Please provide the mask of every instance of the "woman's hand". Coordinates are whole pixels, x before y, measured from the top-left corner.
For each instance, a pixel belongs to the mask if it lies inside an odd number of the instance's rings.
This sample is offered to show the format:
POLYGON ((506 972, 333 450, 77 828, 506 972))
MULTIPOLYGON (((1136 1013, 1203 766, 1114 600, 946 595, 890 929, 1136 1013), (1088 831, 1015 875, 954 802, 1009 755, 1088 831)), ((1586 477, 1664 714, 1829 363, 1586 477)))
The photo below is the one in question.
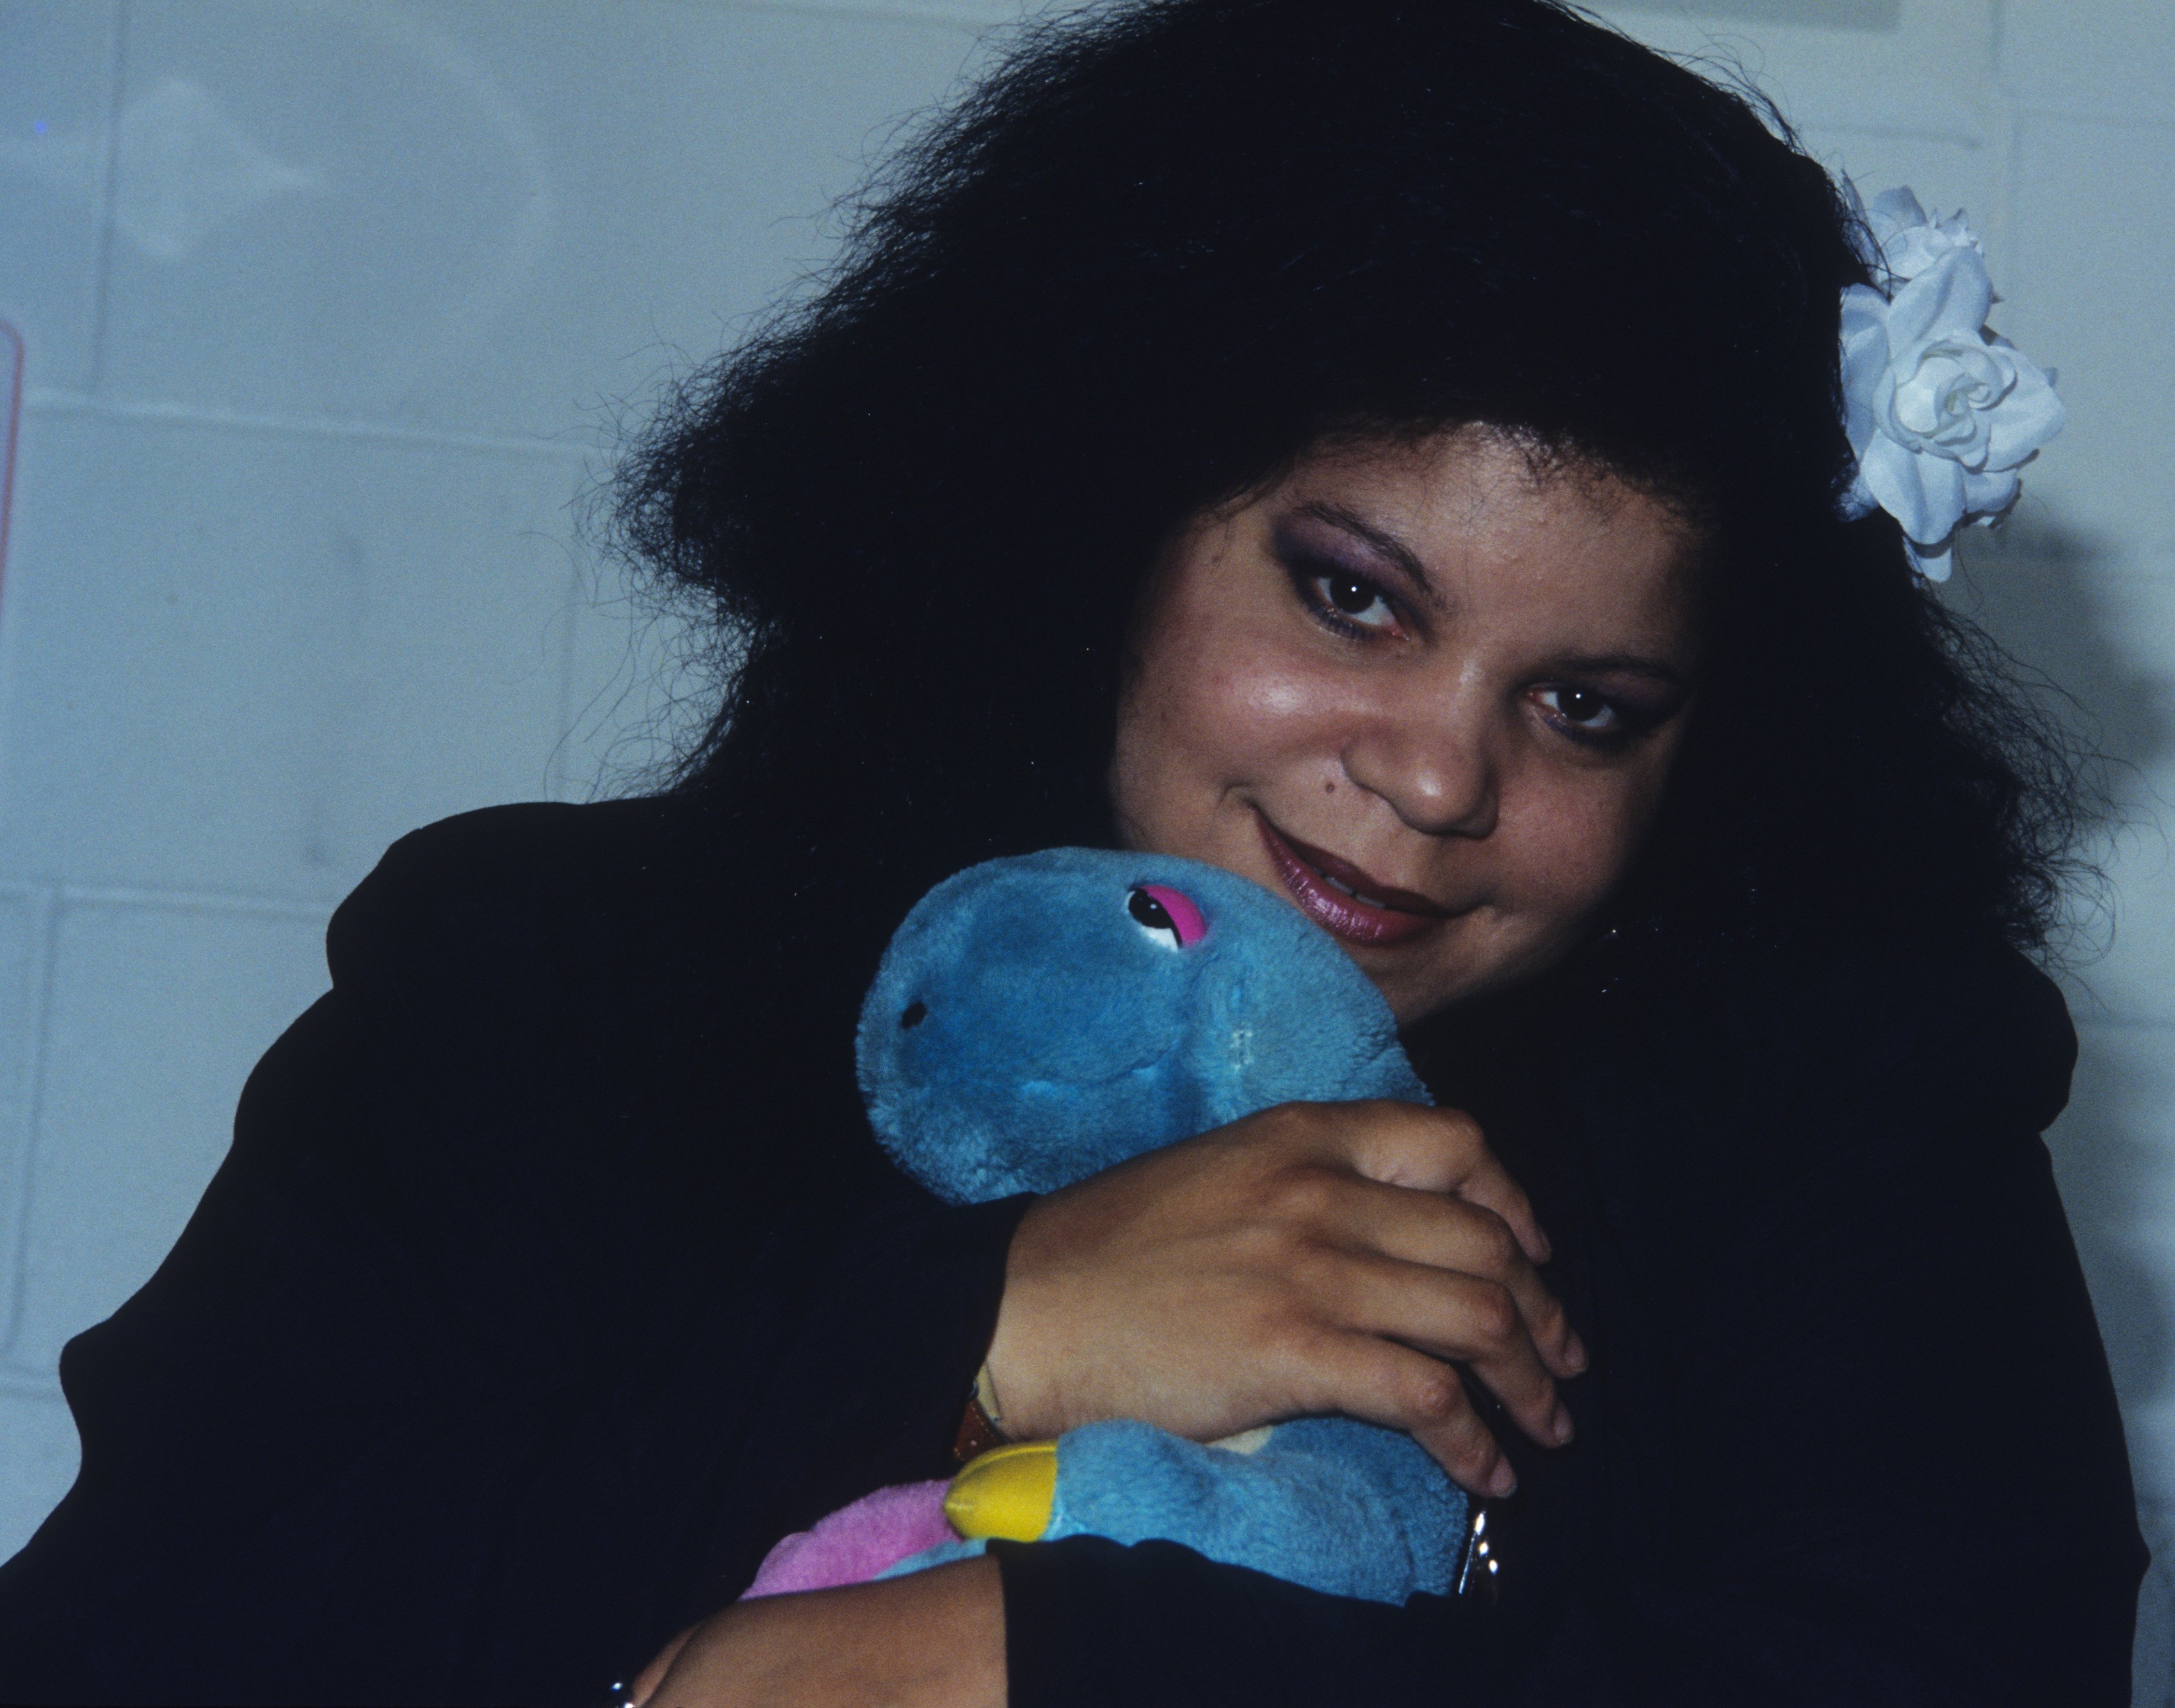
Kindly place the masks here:
POLYGON ((635 1684, 632 1694, 646 1708, 1003 1708, 1006 1700, 1005 1634, 1001 1590, 996 1563, 984 1557, 876 1583, 738 1602, 684 1633, 654 1659, 635 1684))
POLYGON ((1146 1155, 1044 1197, 1026 1214, 1012 1242, 990 1365, 1007 1434, 1036 1439, 1108 1417, 1132 1416, 1201 1440, 1297 1414, 1338 1412, 1411 1433, 1460 1484, 1478 1494, 1503 1494, 1516 1485, 1510 1467, 1447 1359, 1462 1360, 1535 1441, 1559 1445, 1571 1429, 1554 1382, 1585 1367, 1585 1353, 1534 1267, 1549 1251, 1527 1202, 1466 1114, 1392 1102, 1284 1105, 1146 1155))

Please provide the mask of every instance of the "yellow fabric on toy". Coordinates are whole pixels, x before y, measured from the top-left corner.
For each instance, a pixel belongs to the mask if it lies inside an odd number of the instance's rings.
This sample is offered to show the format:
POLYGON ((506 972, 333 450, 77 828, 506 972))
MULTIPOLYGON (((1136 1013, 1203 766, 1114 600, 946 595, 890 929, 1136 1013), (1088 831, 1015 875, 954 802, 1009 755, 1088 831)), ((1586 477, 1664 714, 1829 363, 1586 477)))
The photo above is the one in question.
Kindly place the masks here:
POLYGON ((944 1501, 944 1515, 963 1537, 1033 1541, 1039 1538, 1049 1524, 1057 1480, 1057 1449, 1055 1441, 1011 1444, 983 1454, 963 1468, 952 1483, 944 1501))

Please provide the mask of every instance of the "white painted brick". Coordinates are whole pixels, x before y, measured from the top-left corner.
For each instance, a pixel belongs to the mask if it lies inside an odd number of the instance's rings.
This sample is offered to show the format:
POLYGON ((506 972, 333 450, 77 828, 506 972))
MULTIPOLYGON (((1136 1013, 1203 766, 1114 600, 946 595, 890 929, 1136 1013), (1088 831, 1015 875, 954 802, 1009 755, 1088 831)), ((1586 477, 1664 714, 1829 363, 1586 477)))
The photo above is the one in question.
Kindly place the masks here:
POLYGON ((1997 281, 2003 280, 2008 247, 2007 154, 2004 129, 1980 139, 1936 138, 1826 125, 1808 125, 1800 140, 1832 172, 1847 175, 1867 198, 1895 187, 1909 187, 1928 209, 1946 214, 1961 209, 1982 241, 1997 281))
POLYGON ((1635 37, 1663 51, 1749 76, 1799 126, 1849 128, 1982 144, 1988 140, 1995 12, 1990 0, 1603 0, 1592 8, 1635 37))
POLYGON ((43 1029, 46 950, 52 905, 51 895, 34 890, 0 887, 0 1346, 4 1346, 14 1310, 34 1105, 35 1076, 43 1029))
POLYGON ((960 25, 843 14, 545 0, 410 8, 143 0, 131 17, 117 205, 144 213, 114 246, 109 375, 114 396, 556 437, 605 430, 617 399, 646 393, 659 371, 700 359, 826 252, 824 209, 854 183, 893 120, 946 91, 971 46, 960 25))
POLYGON ((2175 276, 2175 126, 2027 117, 2020 122, 2010 250, 1994 323, 2038 362, 2058 366, 2069 425, 2026 474, 2027 502, 2094 561, 2134 567, 2175 561, 2175 481, 2168 479, 2175 430, 2175 316, 2170 316, 2167 281, 2175 276))
MULTIPOLYGON (((788 12, 830 14, 846 18, 898 21, 940 22, 979 26, 1012 23, 1024 14, 1047 8, 1029 0, 683 0, 690 3, 716 9, 784 10, 788 12)), ((1091 9, 1093 4, 1110 4, 1112 0, 1092 0, 1081 9, 1091 9)))
POLYGON ((56 1391, 50 1395, 0 1391, 0 1561, 18 1552, 73 1482, 79 1457, 77 1434, 67 1407, 56 1391))
POLYGON ((561 724, 568 732, 555 764, 554 798, 580 800, 632 792, 661 781, 677 756, 691 749, 718 701, 719 677, 711 660, 707 627, 661 600, 653 588, 608 566, 582 576, 571 614, 572 630, 567 703, 561 724))
POLYGON ((2000 24, 2000 79, 2019 99, 2032 106, 2077 114, 2175 119, 2175 0, 2100 0, 2081 6, 2075 0, 2008 0, 2000 24))
POLYGON ((0 686, 0 875, 335 901, 367 870, 389 841, 416 825, 475 805, 545 794, 561 728, 572 564, 567 505, 580 474, 566 458, 64 415, 38 419, 26 434, 8 599, 7 680, 0 686))
POLYGON ((30 1375, 52 1373, 64 1341, 110 1314, 146 1280, 172 1244, 231 1142, 233 1111, 249 1069, 285 1027, 325 989, 322 912, 274 914, 73 901, 60 917, 23 1267, 23 1306, 8 1363, 30 1375))
POLYGON ((30 348, 28 377, 30 383, 79 388, 91 382, 97 311, 96 290, 118 0, 10 0, 0 21, 0 192, 6 198, 6 241, 0 243, 0 316, 18 326, 30 348))

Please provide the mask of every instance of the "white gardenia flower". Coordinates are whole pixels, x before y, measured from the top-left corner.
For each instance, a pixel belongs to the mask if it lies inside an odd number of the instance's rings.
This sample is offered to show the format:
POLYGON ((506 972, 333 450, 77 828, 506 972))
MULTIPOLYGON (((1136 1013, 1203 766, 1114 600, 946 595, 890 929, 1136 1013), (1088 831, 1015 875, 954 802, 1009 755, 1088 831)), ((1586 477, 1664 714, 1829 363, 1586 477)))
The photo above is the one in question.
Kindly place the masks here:
POLYGON ((1995 297, 1979 243, 1959 214, 1946 220, 1929 220, 1908 190, 1888 192, 1863 210, 1881 256, 1874 268, 1893 279, 1893 296, 1863 285, 1845 290, 1841 310, 1841 371, 1846 431, 1858 460, 1858 474, 1843 506, 1852 518, 1885 508, 1902 525, 1916 566, 1932 580, 1947 579, 1953 534, 1963 523, 1991 523, 2014 505, 2021 483, 2017 470, 2064 426, 2065 414, 2051 377, 1984 324, 1995 297))

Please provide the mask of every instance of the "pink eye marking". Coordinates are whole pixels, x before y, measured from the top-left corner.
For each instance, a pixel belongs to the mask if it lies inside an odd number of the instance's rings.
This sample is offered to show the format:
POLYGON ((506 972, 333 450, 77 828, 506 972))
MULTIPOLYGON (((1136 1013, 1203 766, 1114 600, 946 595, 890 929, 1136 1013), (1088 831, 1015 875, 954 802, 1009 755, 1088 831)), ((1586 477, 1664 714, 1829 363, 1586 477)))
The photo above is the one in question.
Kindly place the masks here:
POLYGON ((1207 922, 1196 905, 1181 892, 1164 885, 1140 885, 1132 891, 1131 911, 1136 921, 1156 929, 1168 929, 1175 935, 1180 947, 1189 947, 1206 936, 1207 922))

